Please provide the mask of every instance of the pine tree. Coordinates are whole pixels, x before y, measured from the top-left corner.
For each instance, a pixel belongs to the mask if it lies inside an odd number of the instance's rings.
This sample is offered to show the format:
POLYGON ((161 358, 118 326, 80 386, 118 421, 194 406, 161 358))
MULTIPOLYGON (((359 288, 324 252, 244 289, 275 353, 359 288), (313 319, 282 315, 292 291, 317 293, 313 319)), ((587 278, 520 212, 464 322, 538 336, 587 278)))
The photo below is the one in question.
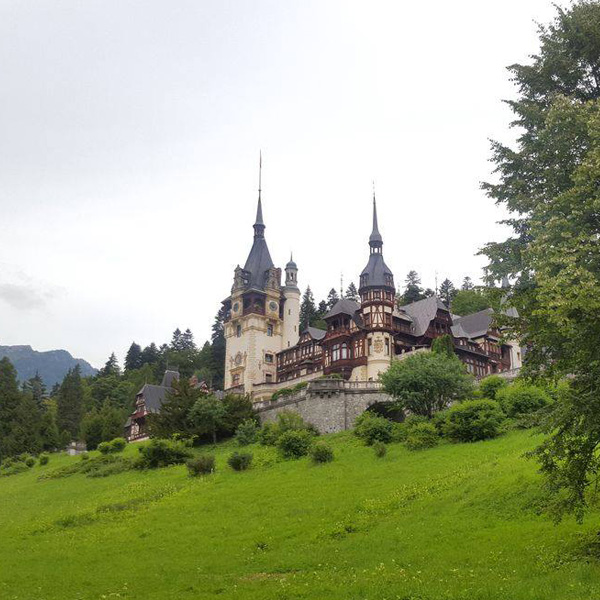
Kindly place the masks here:
POLYGON ((60 387, 57 397, 57 425, 61 434, 66 431, 71 437, 71 439, 75 439, 78 435, 83 414, 83 389, 79 365, 76 365, 73 369, 69 370, 60 387))
POLYGON ((449 309, 452 301, 452 300, 456 294, 456 290, 453 283, 447 278, 441 283, 439 291, 439 295, 441 299, 449 309))
POLYGON ((141 362, 142 366, 146 364, 153 365, 159 360, 159 351, 155 343, 153 341, 150 345, 145 347, 142 352, 141 357, 141 362))
POLYGON ((300 309, 300 330, 301 332, 307 329, 307 327, 312 326, 314 322, 318 319, 317 311, 313 294, 309 286, 308 285, 303 296, 300 309))
POLYGON ((0 360, 0 460, 8 456, 12 456, 21 452, 19 441, 15 435, 14 426, 18 408, 22 398, 17 381, 17 373, 9 359, 5 357, 0 360))
POLYGON ((463 282, 461 288, 462 290, 466 291, 474 289, 474 285, 470 277, 466 276, 463 280, 463 282))
POLYGON ((143 363, 142 355, 143 355, 141 347, 133 341, 126 355, 124 368, 126 372, 133 370, 138 369, 142 367, 143 363))
POLYGON ((159 413, 149 415, 148 420, 149 429, 153 437, 169 438, 176 433, 185 437, 193 437, 195 430, 189 418, 189 414, 191 409, 200 396, 200 390, 192 387, 188 379, 182 378, 178 381, 174 381, 173 386, 173 390, 168 393, 159 413))
POLYGON ((39 407, 42 407, 42 404, 47 392, 46 387, 43 380, 37 371, 35 376, 31 378, 24 382, 23 387, 24 393, 31 395, 31 396, 39 407))
POLYGON ((56 424, 55 411, 53 410, 46 410, 42 416, 40 426, 40 434, 42 442, 42 450, 47 451, 53 451, 59 448, 60 444, 60 438, 58 429, 56 424))
POLYGON ((345 298, 352 300, 356 302, 359 302, 359 296, 358 291, 354 283, 355 282, 351 282, 348 287, 345 293, 345 298))
POLYGON ((102 369, 100 369, 99 376, 120 376, 120 368, 115 354, 113 351, 102 369))
POLYGON ((333 287, 329 292, 327 298, 327 305, 329 310, 331 310, 335 304, 339 301, 339 297, 337 292, 333 287))
POLYGON ((170 349, 177 351, 183 350, 183 335, 180 329, 176 328, 177 329, 173 332, 172 339, 170 345, 170 349))
POLYGON ((198 349, 194 341, 193 335, 190 329, 188 327, 181 336, 181 349, 185 351, 194 351, 198 349))
POLYGON ((417 272, 411 269, 407 275, 405 282, 405 290, 401 298, 401 305, 409 304, 427 297, 424 292, 421 286, 421 280, 417 272))

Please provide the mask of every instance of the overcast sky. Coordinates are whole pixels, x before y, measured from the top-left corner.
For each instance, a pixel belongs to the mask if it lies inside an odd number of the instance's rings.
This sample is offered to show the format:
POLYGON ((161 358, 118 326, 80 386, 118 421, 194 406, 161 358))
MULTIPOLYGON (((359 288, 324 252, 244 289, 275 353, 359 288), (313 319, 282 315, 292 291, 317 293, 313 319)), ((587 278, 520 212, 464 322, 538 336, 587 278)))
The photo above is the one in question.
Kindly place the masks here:
POLYGON ((502 238, 505 232, 496 222, 505 215, 479 189, 479 181, 490 178, 489 138, 511 141, 510 112, 501 100, 515 95, 505 67, 537 51, 536 21, 546 22, 555 14, 549 0, 507 0, 493 2, 301 0, 103 0, 0 1, 0 344, 29 344, 40 350, 64 348, 100 367, 113 349, 121 361, 132 339, 143 345, 169 341, 174 328, 191 328, 200 344, 206 339, 221 301, 229 294, 235 265, 244 263, 250 248, 256 207, 259 148, 263 153, 263 202, 267 241, 275 264, 283 267, 293 249, 302 290, 309 283, 319 301, 331 287, 356 281, 367 260, 371 213, 371 180, 375 180, 385 258, 400 288, 409 269, 417 269, 427 287, 447 276, 458 285, 465 275, 479 280, 484 259, 474 255, 485 242, 502 238))

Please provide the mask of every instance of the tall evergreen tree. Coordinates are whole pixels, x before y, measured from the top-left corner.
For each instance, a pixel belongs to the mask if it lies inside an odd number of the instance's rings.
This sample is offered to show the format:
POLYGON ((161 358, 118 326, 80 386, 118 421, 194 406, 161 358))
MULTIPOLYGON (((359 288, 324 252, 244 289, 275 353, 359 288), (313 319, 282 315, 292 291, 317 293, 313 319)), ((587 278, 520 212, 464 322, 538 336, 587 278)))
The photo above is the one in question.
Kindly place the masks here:
POLYGON ((155 343, 153 342, 144 348, 141 355, 141 361, 142 365, 148 364, 153 366, 159 359, 159 350, 155 343))
POLYGON ((221 306, 215 317, 212 327, 211 345, 212 351, 212 358, 214 370, 212 384, 213 389, 223 389, 224 385, 225 359, 226 341, 225 343, 224 325, 226 317, 225 307, 221 306))
POLYGON ((314 322, 318 319, 318 316, 313 293, 308 285, 303 296, 300 308, 300 331, 304 331, 307 327, 312 326, 314 322))
POLYGON ((359 296, 358 291, 354 283, 355 282, 351 282, 348 287, 345 293, 345 298, 358 302, 359 300, 359 296))
POLYGON ((471 278, 469 276, 465 276, 461 287, 462 290, 466 291, 474 289, 474 285, 471 278))
POLYGON ((327 299, 327 304, 329 311, 338 302, 340 298, 339 297, 337 291, 333 288, 332 287, 328 294, 327 299))
POLYGON ((177 329, 173 332, 172 339, 170 345, 170 349, 177 351, 184 350, 183 343, 184 345, 183 339, 183 335, 180 329, 176 328, 177 329))
POLYGON ((78 435, 84 410, 83 405, 83 389, 79 365, 76 365, 73 369, 69 370, 60 387, 57 397, 57 425, 60 432, 67 432, 71 437, 71 439, 75 439, 78 435))
POLYGON ((133 341, 126 355, 124 368, 126 372, 129 371, 141 368, 143 364, 142 350, 140 346, 133 341))
POLYGON ((14 427, 18 408, 22 398, 17 381, 17 374, 15 369, 9 359, 5 357, 0 360, 0 460, 8 456, 12 456, 21 452, 19 442, 15 434, 14 427))
POLYGON ((194 351, 198 349, 194 341, 193 334, 188 327, 181 336, 181 344, 182 350, 187 351, 194 351))
POLYGON ((421 286, 421 280, 417 272, 411 269, 407 275, 405 282, 405 290, 401 297, 400 302, 401 305, 409 304, 427 297, 424 292, 423 288, 421 286))
POLYGON ((439 291, 439 295, 441 299, 448 308, 450 308, 453 299, 456 294, 456 290, 453 283, 447 278, 441 283, 439 291))
POLYGON ((37 371, 35 376, 31 378, 24 382, 23 387, 24 393, 31 395, 31 396, 39 407, 41 408, 42 404, 47 392, 46 387, 43 380, 37 371))
POLYGON ((115 354, 113 351, 102 369, 100 369, 99 374, 101 376, 116 376, 120 375, 120 368, 115 354))

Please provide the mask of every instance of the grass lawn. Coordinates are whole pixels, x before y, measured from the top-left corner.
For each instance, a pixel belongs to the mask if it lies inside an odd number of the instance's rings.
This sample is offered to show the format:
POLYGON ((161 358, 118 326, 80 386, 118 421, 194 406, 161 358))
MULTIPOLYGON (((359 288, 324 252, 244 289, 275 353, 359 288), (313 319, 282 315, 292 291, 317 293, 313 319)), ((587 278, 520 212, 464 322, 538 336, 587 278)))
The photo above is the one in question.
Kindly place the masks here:
MULTIPOLYGON (((217 473, 201 478, 189 478, 183 465, 148 472, 130 471, 103 478, 89 478, 79 473, 66 478, 37 480, 39 476, 81 458, 52 455, 49 465, 0 479, 0 596, 1 600, 176 599, 201 598, 286 599, 521 600, 588 600, 600 598, 600 564, 591 549, 598 546, 599 512, 591 512, 582 527, 569 520, 557 526, 539 512, 543 499, 535 464, 521 457, 536 441, 529 432, 512 432, 494 441, 448 445, 413 453, 394 443, 382 460, 348 433, 324 437, 335 447, 336 457, 332 463, 314 467, 308 460, 280 461, 274 449, 252 446, 256 461, 250 471, 238 473, 226 467, 226 457, 235 448, 230 441, 217 447, 217 473)), ((133 445, 125 453, 138 452, 133 445)))

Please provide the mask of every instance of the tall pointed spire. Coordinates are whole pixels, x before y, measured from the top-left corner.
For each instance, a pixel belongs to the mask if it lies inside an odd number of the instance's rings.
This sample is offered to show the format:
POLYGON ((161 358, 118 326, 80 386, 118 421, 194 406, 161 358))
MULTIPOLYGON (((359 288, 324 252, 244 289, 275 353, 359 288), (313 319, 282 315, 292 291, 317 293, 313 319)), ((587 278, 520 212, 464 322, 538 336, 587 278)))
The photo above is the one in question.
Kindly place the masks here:
POLYGON ((377 210, 376 204, 375 189, 375 185, 373 181, 373 227, 372 232, 369 239, 369 244, 371 248, 380 247, 383 245, 382 237, 378 229, 377 210))
POLYGON ((259 155, 259 176, 258 199, 257 212, 256 216, 256 220, 254 225, 255 237, 264 237, 264 231, 265 227, 263 219, 262 210, 261 192, 262 172, 262 153, 260 150, 259 155))

